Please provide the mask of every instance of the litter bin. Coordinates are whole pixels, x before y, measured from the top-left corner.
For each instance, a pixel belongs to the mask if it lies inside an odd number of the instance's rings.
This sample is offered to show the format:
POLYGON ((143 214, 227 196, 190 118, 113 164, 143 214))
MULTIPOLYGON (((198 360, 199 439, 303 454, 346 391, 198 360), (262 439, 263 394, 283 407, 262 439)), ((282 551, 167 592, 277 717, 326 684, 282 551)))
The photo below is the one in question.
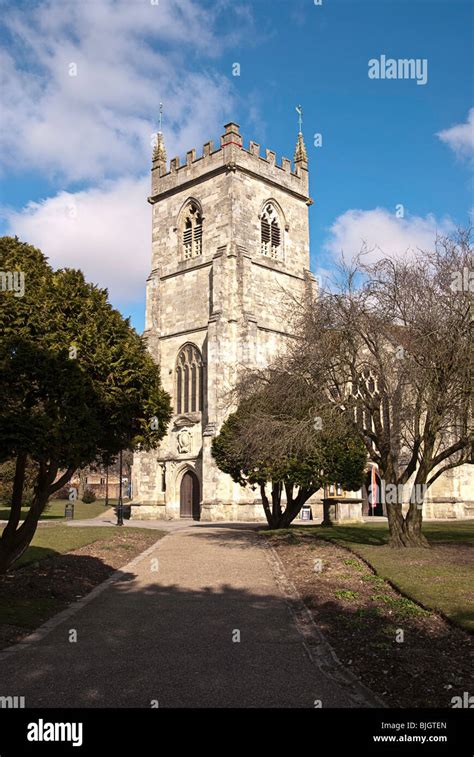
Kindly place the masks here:
POLYGON ((70 502, 65 506, 65 518, 68 519, 73 519, 74 517, 74 504, 70 502))

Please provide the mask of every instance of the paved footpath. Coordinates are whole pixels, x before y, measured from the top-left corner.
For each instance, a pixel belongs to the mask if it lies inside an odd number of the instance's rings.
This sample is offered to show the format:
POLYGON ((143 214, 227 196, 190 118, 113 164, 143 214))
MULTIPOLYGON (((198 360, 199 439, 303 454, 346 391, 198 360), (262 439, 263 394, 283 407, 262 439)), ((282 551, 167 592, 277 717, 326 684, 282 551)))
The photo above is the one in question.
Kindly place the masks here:
POLYGON ((376 706, 376 701, 338 670, 328 657, 311 630, 302 628, 297 609, 288 598, 279 564, 272 551, 259 545, 252 528, 202 524, 195 527, 174 530, 123 569, 123 573, 69 610, 57 617, 32 640, 0 653, 0 695, 25 696, 27 707, 149 707, 154 699, 163 707, 314 707, 317 699, 326 707, 376 706), (77 642, 70 642, 70 631, 77 631, 77 642))

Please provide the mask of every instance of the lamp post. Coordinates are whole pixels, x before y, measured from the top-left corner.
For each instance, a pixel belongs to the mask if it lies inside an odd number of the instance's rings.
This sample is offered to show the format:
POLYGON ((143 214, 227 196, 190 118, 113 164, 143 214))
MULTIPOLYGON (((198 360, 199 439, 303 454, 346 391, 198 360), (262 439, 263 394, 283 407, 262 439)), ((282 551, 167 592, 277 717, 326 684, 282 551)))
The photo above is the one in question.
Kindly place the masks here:
POLYGON ((123 510, 122 487, 122 450, 120 450, 119 457, 119 495, 117 509, 117 526, 124 526, 123 519, 123 510))
POLYGON ((106 468, 105 495, 105 506, 109 506, 109 490, 108 486, 109 480, 109 469, 107 464, 106 468))

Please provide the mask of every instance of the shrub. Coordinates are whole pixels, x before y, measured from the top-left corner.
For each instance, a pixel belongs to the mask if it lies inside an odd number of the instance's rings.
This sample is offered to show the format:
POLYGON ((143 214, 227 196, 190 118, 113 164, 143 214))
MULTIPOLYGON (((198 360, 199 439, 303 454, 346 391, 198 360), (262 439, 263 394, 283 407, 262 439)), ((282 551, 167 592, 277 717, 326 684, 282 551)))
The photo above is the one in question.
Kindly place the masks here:
POLYGON ((68 500, 71 487, 71 484, 68 484, 60 489, 52 495, 51 499, 68 500))
POLYGON ((82 499, 83 502, 88 504, 91 503, 95 502, 96 498, 95 493, 90 489, 85 489, 84 492, 82 499))

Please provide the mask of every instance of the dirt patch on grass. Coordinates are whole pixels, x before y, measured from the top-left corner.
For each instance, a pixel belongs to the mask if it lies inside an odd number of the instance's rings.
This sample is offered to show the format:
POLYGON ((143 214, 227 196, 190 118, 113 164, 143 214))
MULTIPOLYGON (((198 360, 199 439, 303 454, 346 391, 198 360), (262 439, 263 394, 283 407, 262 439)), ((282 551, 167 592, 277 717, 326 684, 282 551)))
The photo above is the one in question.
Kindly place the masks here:
POLYGON ((122 567, 166 534, 160 531, 149 529, 133 529, 127 528, 114 530, 107 528, 104 532, 104 538, 65 554, 59 554, 11 571, 0 577, 0 649, 15 643, 49 618, 69 605, 85 596, 96 586, 104 581, 116 570, 122 567))
POLYGON ((451 707, 451 698, 472 689, 472 639, 469 634, 453 626, 435 613, 427 611, 392 588, 388 582, 377 576, 365 562, 344 548, 324 539, 311 539, 288 533, 265 536, 275 548, 289 576, 313 615, 315 621, 342 662, 366 685, 392 707, 451 707))

